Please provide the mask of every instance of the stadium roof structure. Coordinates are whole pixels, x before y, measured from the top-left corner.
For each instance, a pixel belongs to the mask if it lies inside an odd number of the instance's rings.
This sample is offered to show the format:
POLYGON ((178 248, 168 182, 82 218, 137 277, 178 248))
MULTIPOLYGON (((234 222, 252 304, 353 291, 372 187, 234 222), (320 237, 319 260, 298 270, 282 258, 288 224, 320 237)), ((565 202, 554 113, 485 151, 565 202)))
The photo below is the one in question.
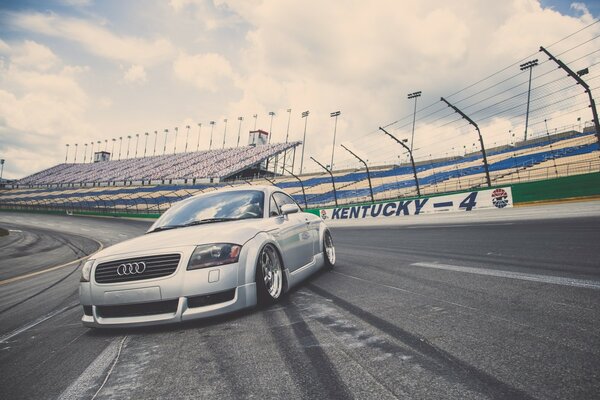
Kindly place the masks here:
POLYGON ((297 146, 302 143, 298 142, 280 143, 183 153, 87 163, 62 163, 18 180, 15 185, 22 186, 37 186, 94 184, 117 185, 125 183, 170 183, 178 181, 193 182, 193 183, 206 181, 215 182, 244 174, 245 171, 256 174, 267 173, 264 163, 297 146))

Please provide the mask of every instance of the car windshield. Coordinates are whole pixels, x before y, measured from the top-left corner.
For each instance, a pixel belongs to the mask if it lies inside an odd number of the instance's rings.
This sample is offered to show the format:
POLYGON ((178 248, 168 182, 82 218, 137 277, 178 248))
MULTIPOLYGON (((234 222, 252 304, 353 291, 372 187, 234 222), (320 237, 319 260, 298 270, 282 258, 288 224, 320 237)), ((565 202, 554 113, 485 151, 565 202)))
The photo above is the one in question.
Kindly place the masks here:
POLYGON ((161 216, 151 228, 149 232, 194 225, 205 223, 254 218, 263 218, 263 213, 264 195, 262 191, 252 190, 242 190, 238 191, 231 191, 217 192, 191 198, 183 201, 173 206, 161 216))

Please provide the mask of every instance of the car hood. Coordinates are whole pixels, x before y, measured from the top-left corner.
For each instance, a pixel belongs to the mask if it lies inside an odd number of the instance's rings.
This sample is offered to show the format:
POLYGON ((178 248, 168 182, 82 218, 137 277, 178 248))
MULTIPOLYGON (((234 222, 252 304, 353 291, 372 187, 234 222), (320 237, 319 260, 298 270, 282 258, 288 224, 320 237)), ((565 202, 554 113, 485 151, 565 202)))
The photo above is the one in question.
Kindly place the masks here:
POLYGON ((233 243, 242 245, 253 237, 259 232, 273 229, 272 222, 267 219, 245 219, 246 220, 210 223, 206 224, 172 229, 149 233, 122 242, 104 249, 96 254, 93 258, 99 258, 134 252, 148 251, 153 252, 162 248, 169 248, 187 246, 195 246, 210 243, 233 243))

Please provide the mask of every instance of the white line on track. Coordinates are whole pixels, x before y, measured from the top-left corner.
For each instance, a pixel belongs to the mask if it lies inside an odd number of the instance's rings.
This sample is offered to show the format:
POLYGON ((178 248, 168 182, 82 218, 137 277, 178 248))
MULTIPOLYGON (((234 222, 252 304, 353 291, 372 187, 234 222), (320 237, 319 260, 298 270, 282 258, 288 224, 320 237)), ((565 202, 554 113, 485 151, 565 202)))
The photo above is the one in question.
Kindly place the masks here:
POLYGON ((44 322, 65 311, 75 306, 77 304, 73 304, 54 311, 39 318, 1 337, 0 338, 0 343, 4 343, 16 336, 44 322))
POLYGON ((100 245, 99 249, 95 252, 67 263, 52 267, 46 268, 46 269, 30 273, 3 280, 0 280, 0 286, 6 284, 17 281, 32 277, 52 271, 75 264, 76 263, 80 262, 85 259, 90 258, 95 254, 103 249, 104 245, 100 242, 94 239, 92 239, 100 245))
POLYGON ((119 357, 127 335, 121 339, 117 338, 110 343, 69 387, 62 392, 58 399, 61 400, 80 399, 85 397, 86 393, 97 384, 98 378, 104 374, 104 371, 108 371, 103 382, 92 398, 96 397, 107 381, 119 358, 119 357))
POLYGON ((499 270, 480 268, 460 266, 436 263, 421 262, 411 264, 411 266, 439 269, 451 271, 498 277, 522 280, 560 285, 600 290, 600 282, 598 281, 586 280, 553 276, 533 274, 515 272, 499 270))

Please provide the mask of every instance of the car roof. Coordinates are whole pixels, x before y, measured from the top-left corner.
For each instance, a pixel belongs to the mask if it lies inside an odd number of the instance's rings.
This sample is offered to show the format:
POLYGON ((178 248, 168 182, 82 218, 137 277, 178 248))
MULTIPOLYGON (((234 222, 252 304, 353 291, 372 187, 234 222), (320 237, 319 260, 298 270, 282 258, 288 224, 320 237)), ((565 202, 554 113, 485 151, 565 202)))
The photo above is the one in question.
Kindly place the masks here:
POLYGON ((200 193, 193 196, 193 197, 211 193, 220 192, 241 191, 254 190, 261 191, 268 195, 276 191, 283 191, 279 187, 271 185, 239 185, 231 187, 220 188, 214 191, 200 193))

